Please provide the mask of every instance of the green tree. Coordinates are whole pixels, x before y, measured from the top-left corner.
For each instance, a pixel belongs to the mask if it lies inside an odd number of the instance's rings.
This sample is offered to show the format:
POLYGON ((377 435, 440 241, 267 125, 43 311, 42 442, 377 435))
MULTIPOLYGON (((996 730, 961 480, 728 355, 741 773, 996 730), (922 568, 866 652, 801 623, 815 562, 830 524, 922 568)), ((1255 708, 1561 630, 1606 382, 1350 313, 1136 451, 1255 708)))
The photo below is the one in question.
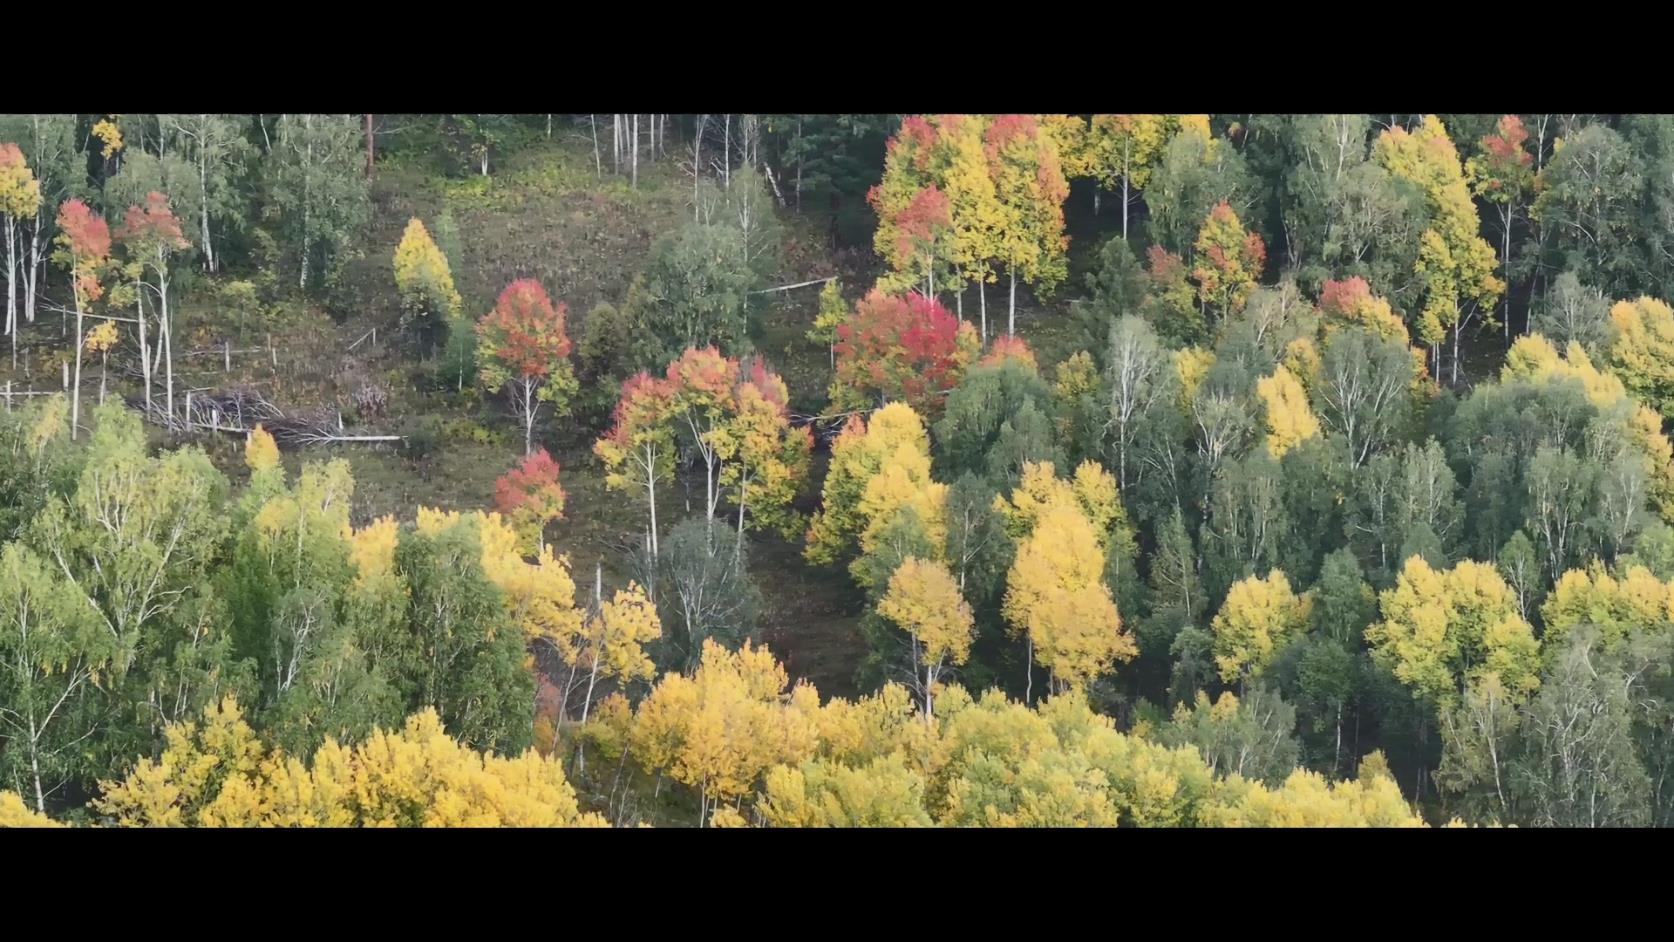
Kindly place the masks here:
POLYGON ((735 227, 691 223, 654 245, 644 273, 642 302, 632 310, 637 362, 647 369, 660 370, 683 350, 713 345, 731 357, 748 351, 746 314, 748 293, 756 284, 743 237, 735 227))

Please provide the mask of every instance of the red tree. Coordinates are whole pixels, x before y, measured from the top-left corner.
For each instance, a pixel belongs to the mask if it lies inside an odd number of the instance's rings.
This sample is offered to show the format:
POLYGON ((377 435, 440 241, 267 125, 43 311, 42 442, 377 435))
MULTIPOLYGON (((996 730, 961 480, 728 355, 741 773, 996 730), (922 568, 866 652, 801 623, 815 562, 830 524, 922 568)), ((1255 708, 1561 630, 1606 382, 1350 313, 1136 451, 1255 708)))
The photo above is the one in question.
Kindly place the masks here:
POLYGON ((912 292, 905 299, 874 291, 860 302, 854 314, 837 328, 837 363, 831 386, 831 399, 842 408, 863 408, 889 401, 904 401, 928 418, 940 413, 947 391, 957 384, 967 366, 975 360, 980 346, 973 328, 959 320, 939 303, 912 292))
POLYGON ((79 401, 82 354, 84 348, 83 325, 86 305, 101 298, 105 292, 99 278, 109 260, 111 237, 107 223, 79 199, 71 199, 62 204, 57 220, 60 231, 58 238, 60 249, 55 255, 56 260, 70 270, 76 314, 76 344, 74 385, 72 389, 72 438, 76 438, 79 427, 79 401))
POLYGON ((567 496, 559 482, 560 464, 543 448, 526 456, 515 466, 500 477, 495 483, 495 502, 497 510, 517 523, 534 529, 539 543, 544 541, 544 529, 547 523, 562 518, 567 496))
MULTIPOLYGON (((172 341, 172 321, 169 304, 169 260, 175 252, 189 248, 191 243, 184 236, 182 225, 173 212, 168 199, 164 194, 154 191, 147 194, 143 206, 132 206, 127 210, 117 235, 131 257, 150 270, 155 279, 158 337, 165 366, 165 406, 172 415, 173 408, 172 341)), ((152 377, 142 291, 136 311, 138 321, 142 371, 148 404, 151 396, 152 377)))
POLYGON ((535 279, 521 279, 507 286, 500 295, 493 310, 483 317, 477 326, 482 379, 489 390, 505 389, 525 429, 525 454, 533 452, 532 431, 542 401, 553 403, 555 412, 564 415, 577 384, 569 360, 572 344, 566 333, 566 306, 560 302, 555 308, 543 287, 535 279))

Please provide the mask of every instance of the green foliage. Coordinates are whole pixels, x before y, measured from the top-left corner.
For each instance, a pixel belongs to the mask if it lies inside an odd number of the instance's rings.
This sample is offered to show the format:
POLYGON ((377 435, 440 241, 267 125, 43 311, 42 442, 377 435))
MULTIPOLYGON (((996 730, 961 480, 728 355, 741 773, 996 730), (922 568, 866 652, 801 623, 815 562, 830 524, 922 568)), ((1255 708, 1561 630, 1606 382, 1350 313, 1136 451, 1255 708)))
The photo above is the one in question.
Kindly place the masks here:
POLYGON ((654 244, 644 274, 639 300, 629 311, 633 325, 635 363, 658 372, 684 349, 716 346, 728 357, 748 352, 747 319, 748 293, 756 283, 745 241, 737 228, 718 224, 690 224, 654 244))

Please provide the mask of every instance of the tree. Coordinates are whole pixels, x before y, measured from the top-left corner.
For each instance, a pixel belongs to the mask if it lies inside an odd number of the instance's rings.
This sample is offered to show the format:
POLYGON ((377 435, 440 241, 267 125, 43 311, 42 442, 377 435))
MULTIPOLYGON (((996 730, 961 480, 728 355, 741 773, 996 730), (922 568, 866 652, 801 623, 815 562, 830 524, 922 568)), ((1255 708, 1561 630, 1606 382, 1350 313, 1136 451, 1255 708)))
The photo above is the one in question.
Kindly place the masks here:
POLYGON ((5 330, 11 337, 13 367, 16 367, 17 333, 19 329, 17 287, 19 276, 19 230, 21 221, 36 219, 42 203, 41 187, 19 147, 13 143, 0 143, 0 226, 4 227, 6 247, 7 304, 5 330))
POLYGON ((109 226, 80 200, 69 200, 60 208, 57 223, 60 233, 56 241, 59 247, 53 258, 70 273, 76 318, 74 384, 72 388, 71 425, 72 439, 76 438, 79 428, 82 351, 84 347, 83 322, 88 306, 103 297, 105 288, 100 279, 109 261, 111 243, 109 226))
POLYGON ((1192 708, 1183 703, 1177 705, 1171 722, 1159 730, 1159 743, 1172 747, 1190 746, 1200 752, 1212 773, 1274 784, 1281 783, 1295 771, 1301 752, 1293 733, 1296 711, 1275 692, 1256 684, 1241 698, 1225 691, 1212 704, 1207 694, 1199 690, 1192 708))
POLYGON ((1424 304, 1417 323, 1417 336, 1438 351, 1436 372, 1439 377, 1439 343, 1447 331, 1453 331, 1452 381, 1458 382, 1459 337, 1465 325, 1480 311, 1485 323, 1492 323, 1492 306, 1505 289, 1505 283, 1494 275, 1494 251, 1479 235, 1481 227, 1458 154, 1439 119, 1427 114, 1415 133, 1398 127, 1383 131, 1373 149, 1380 164, 1396 177, 1410 182, 1425 194, 1430 210, 1430 224, 1421 237, 1416 270, 1426 281, 1424 304))
POLYGON ((1179 128, 1180 115, 1136 114, 1096 114, 1091 117, 1087 143, 1092 173, 1104 187, 1113 187, 1120 181, 1122 198, 1122 238, 1125 243, 1128 237, 1129 208, 1137 198, 1137 191, 1144 189, 1167 140, 1179 128))
POLYGON ((936 277, 938 270, 947 268, 945 257, 950 253, 952 220, 949 202, 946 195, 933 183, 922 189, 902 208, 895 221, 896 238, 886 259, 898 276, 881 287, 898 290, 917 285, 925 297, 936 298, 936 277))
POLYGON ((1090 351, 1102 366, 1104 349, 1110 329, 1123 317, 1142 315, 1148 298, 1148 281, 1136 255, 1125 239, 1111 237, 1101 246, 1096 267, 1086 275, 1087 298, 1072 310, 1077 326, 1076 345, 1090 351))
POLYGON ((738 511, 738 530, 741 538, 748 519, 758 529, 772 527, 790 539, 802 529, 801 517, 791 506, 807 473, 814 440, 810 428, 792 426, 788 408, 788 391, 782 378, 757 359, 742 374, 733 396, 730 418, 712 434, 721 464, 719 485, 732 491, 738 511))
MULTIPOLYGON (((1010 422, 1014 431, 1020 412, 1031 403, 1042 414, 1051 407, 1051 390, 1032 366, 1021 361, 1014 361, 976 366, 967 371, 947 397, 945 410, 935 426, 938 464, 951 477, 965 472, 984 473, 995 456, 1003 426, 1010 422)), ((1029 460, 1045 460, 1055 455, 1029 455, 1029 460)))
POLYGON ((1586 282, 1597 285, 1613 296, 1622 297, 1642 288, 1635 273, 1635 231, 1639 224, 1638 210, 1644 179, 1641 168, 1623 137, 1604 123, 1592 123, 1565 137, 1537 178, 1538 195, 1530 212, 1543 236, 1551 240, 1551 251, 1559 269, 1575 271, 1586 282))
POLYGON ((964 371, 977 357, 979 349, 975 330, 959 321, 939 303, 914 293, 903 299, 874 291, 860 302, 851 318, 837 327, 836 363, 829 394, 836 408, 854 410, 901 400, 925 416, 940 415, 943 395, 957 384, 964 371))
POLYGON ((104 782, 104 793, 93 805, 122 826, 167 827, 539 827, 606 826, 599 816, 580 813, 573 788, 565 781, 560 761, 528 751, 516 757, 479 753, 463 746, 446 732, 435 710, 420 711, 397 732, 375 731, 366 741, 349 748, 330 738, 307 762, 264 747, 246 722, 234 698, 206 711, 202 721, 169 726, 166 747, 158 759, 142 758, 124 780, 104 782))
POLYGON ((1352 327, 1333 332, 1326 340, 1320 377, 1313 387, 1319 416, 1325 427, 1345 440, 1352 464, 1358 467, 1389 442, 1403 423, 1407 397, 1412 387, 1416 365, 1404 341, 1380 338, 1366 329, 1352 327))
POLYGON ((755 282, 743 237, 736 228, 715 224, 690 224, 654 244, 643 277, 642 301, 631 313, 635 325, 636 355, 641 367, 658 371, 685 349, 715 346, 731 357, 748 350, 746 311, 748 294, 755 282))
MULTIPOLYGON (((1522 149, 1529 133, 1517 115, 1504 115, 1496 124, 1495 131, 1482 137, 1478 144, 1480 153, 1466 161, 1465 172, 1475 194, 1497 207, 1502 239, 1500 258, 1504 281, 1509 284, 1511 277, 1511 236, 1516 214, 1534 187, 1533 155, 1522 149)), ((1508 347, 1510 342, 1509 292, 1507 292, 1504 320, 1508 347)))
POLYGON ((1223 199, 1215 205, 1199 230, 1194 249, 1196 266, 1191 273, 1198 283, 1198 298, 1205 307, 1213 307, 1223 320, 1241 310, 1256 286, 1265 264, 1266 252, 1259 234, 1245 232, 1237 215, 1223 199))
POLYGON ((1635 300, 1618 302, 1610 309, 1611 335, 1605 358, 1610 368, 1632 394, 1665 417, 1674 417, 1674 309, 1665 303, 1646 296, 1635 300))
POLYGON ((948 569, 942 563, 909 557, 891 575, 886 593, 878 606, 878 613, 894 622, 910 635, 913 646, 915 677, 923 703, 926 722, 934 721, 933 705, 944 663, 963 664, 969 656, 973 632, 973 614, 948 569))
POLYGON ((199 209, 198 242, 203 252, 205 270, 213 273, 219 270, 220 262, 212 235, 212 220, 238 226, 242 225, 238 205, 239 195, 234 183, 234 169, 250 148, 240 127, 240 116, 215 114, 158 114, 159 126, 170 127, 187 141, 186 158, 196 165, 196 197, 193 202, 199 209))
POLYGON ((1250 576, 1234 584, 1211 624, 1216 662, 1222 679, 1229 682, 1259 675, 1289 641, 1304 631, 1309 619, 1312 600, 1308 595, 1297 597, 1283 571, 1272 570, 1265 579, 1250 576))
POLYGON ((837 328, 848 316, 849 308, 843 300, 838 280, 834 277, 825 283, 820 292, 816 317, 806 337, 812 342, 828 346, 831 368, 835 369, 835 347, 837 339, 837 328))
POLYGON ((491 580, 488 566, 507 563, 504 547, 515 547, 516 535, 482 515, 443 514, 420 507, 414 531, 403 533, 394 555, 394 568, 409 588, 404 615, 407 629, 397 640, 388 656, 396 683, 410 707, 434 707, 450 734, 474 748, 519 753, 531 743, 534 678, 525 666, 529 638, 508 608, 505 589, 491 580), (489 552, 498 543, 502 550, 489 552))
POLYGON ((1281 457, 1299 443, 1320 434, 1320 424, 1308 404, 1307 395, 1302 385, 1288 369, 1281 365, 1270 375, 1258 380, 1255 390, 1266 410, 1267 448, 1274 457, 1281 457))
POLYGON ((32 795, 36 812, 45 813, 47 799, 67 783, 81 780, 89 752, 80 745, 99 730, 93 699, 98 695, 99 679, 115 655, 115 639, 99 625, 75 586, 50 569, 48 562, 19 543, 9 543, 0 552, 0 726, 7 730, 5 750, 0 750, 0 776, 20 791, 32 795))
POLYGON ((1140 318, 1129 315, 1118 319, 1110 331, 1105 357, 1105 385, 1108 392, 1109 426, 1117 456, 1117 480, 1124 489, 1132 482, 1129 472, 1129 454, 1153 409, 1167 402, 1175 390, 1171 382, 1175 376, 1154 331, 1140 318))
MULTIPOLYGON (((86 195, 86 160, 77 131, 78 116, 69 114, 0 115, 0 141, 10 140, 17 143, 40 188, 42 207, 60 205, 65 200, 86 195)), ((34 323, 42 283, 51 251, 51 227, 54 222, 54 215, 37 211, 30 222, 28 259, 25 266, 23 311, 26 323, 34 323)))
POLYGON ((1647 703, 1645 681, 1658 662, 1666 664, 1670 652, 1666 634, 1609 654, 1598 650, 1599 635, 1585 629, 1572 636, 1562 648, 1520 722, 1524 747, 1512 761, 1512 789, 1529 824, 1548 827, 1585 827, 1642 826, 1649 822, 1652 784, 1634 743, 1634 719, 1647 703))
POLYGON ((1109 589, 1103 581, 1104 551, 1094 524, 1074 507, 1055 504, 1045 511, 1019 545, 1016 558, 1008 574, 1002 612, 1015 633, 1026 635, 1031 669, 1035 654, 1052 675, 1054 689, 1079 689, 1110 668, 1113 662, 1131 660, 1139 651, 1130 633, 1125 633, 1109 589))
POLYGON ((360 147, 359 115, 282 115, 276 124, 270 159, 265 163, 269 196, 287 238, 294 248, 300 290, 307 291, 311 273, 318 282, 332 275, 370 213, 368 189, 360 147))
POLYGON ((769 769, 777 765, 797 765, 811 757, 815 746, 813 725, 819 705, 817 692, 804 682, 792 689, 785 671, 766 649, 747 645, 733 653, 710 641, 704 642, 701 662, 691 676, 666 673, 636 709, 628 737, 632 753, 648 769, 661 770, 675 780, 700 792, 700 822, 709 822, 710 802, 739 799, 750 792, 769 769))
POLYGON ((1422 701, 1450 710, 1469 686, 1492 674, 1512 698, 1523 698, 1539 687, 1539 644, 1527 622, 1518 613, 1515 597, 1492 566, 1464 559, 1450 570, 1437 571, 1421 558, 1408 559, 1393 588, 1380 593, 1382 620, 1367 629, 1366 637, 1376 661, 1387 668, 1422 701))
POLYGON ((984 142, 1000 208, 998 257, 1006 262, 1010 284, 1007 334, 1015 334, 1016 286, 1019 275, 1039 293, 1047 294, 1068 275, 1062 205, 1069 192, 1055 145, 1031 115, 1009 114, 997 116, 985 130, 984 142))
POLYGON ((1575 271, 1565 271, 1557 277, 1546 295, 1531 313, 1527 332, 1543 335, 1557 345, 1567 346, 1571 342, 1579 343, 1585 349, 1595 354, 1602 353, 1609 340, 1611 305, 1599 290, 1582 285, 1575 271))
POLYGON ((450 323, 459 317, 462 303, 454 284, 448 261, 418 218, 410 220, 396 249, 393 261, 396 286, 401 298, 404 319, 409 325, 417 326, 422 334, 433 336, 442 322, 450 323))
POLYGON ((570 398, 578 388, 569 359, 572 344, 565 330, 566 307, 561 301, 555 309, 544 288, 535 279, 519 279, 503 290, 494 308, 477 324, 481 380, 489 390, 505 390, 524 429, 525 455, 533 453, 533 431, 541 403, 553 403, 555 414, 567 415, 570 398))
POLYGON ((532 532, 537 550, 544 545, 544 528, 554 520, 562 519, 567 496, 559 481, 560 466, 543 447, 525 457, 495 481, 494 492, 496 509, 510 520, 516 529, 526 534, 532 532))
POLYGON ((1218 203, 1226 202, 1237 216, 1248 217, 1255 204, 1256 186, 1242 155, 1227 141, 1211 137, 1206 119, 1198 123, 1187 123, 1169 140, 1144 192, 1150 216, 1149 223, 1153 244, 1180 255, 1189 252, 1199 227, 1218 203))
POLYGON ((594 444, 594 450, 605 466, 607 487, 614 490, 645 489, 649 513, 647 544, 653 561, 658 551, 656 488, 658 482, 672 477, 675 451, 673 431, 670 421, 672 393, 666 381, 641 372, 623 382, 620 399, 615 407, 612 428, 594 444))
POLYGON ((597 613, 587 620, 582 631, 583 656, 588 668, 588 682, 581 719, 584 724, 587 720, 595 686, 601 674, 624 684, 637 680, 648 680, 655 675, 655 667, 643 649, 644 645, 662 637, 662 629, 654 604, 637 584, 631 582, 627 590, 618 590, 610 601, 602 602, 597 613))
POLYGON ((680 629, 680 635, 669 633, 664 638, 667 653, 661 659, 669 670, 688 670, 696 666, 706 644, 713 641, 732 651, 754 636, 761 595, 748 571, 745 543, 735 531, 695 517, 673 526, 657 561, 656 575, 663 600, 663 621, 680 629))
MULTIPOLYGON (((155 286, 141 285, 152 288, 157 298, 158 350, 165 368, 165 409, 173 416, 173 361, 172 352, 173 318, 169 304, 170 268, 171 259, 177 252, 190 248, 190 243, 185 239, 180 222, 174 214, 167 198, 162 193, 152 192, 145 197, 145 206, 133 206, 128 209, 117 235, 131 256, 154 276, 155 286)), ((150 380, 154 367, 142 362, 146 379, 146 399, 150 401, 150 380)), ((141 351, 143 362, 146 354, 144 318, 142 312, 140 318, 141 351)))

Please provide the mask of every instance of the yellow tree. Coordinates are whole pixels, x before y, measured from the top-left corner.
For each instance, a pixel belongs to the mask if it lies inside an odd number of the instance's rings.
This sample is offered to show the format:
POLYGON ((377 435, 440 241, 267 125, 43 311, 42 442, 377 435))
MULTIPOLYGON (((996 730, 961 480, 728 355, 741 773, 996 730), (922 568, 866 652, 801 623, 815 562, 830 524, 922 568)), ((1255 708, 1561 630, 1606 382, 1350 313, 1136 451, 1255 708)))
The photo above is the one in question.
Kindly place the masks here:
POLYGON ((1320 423, 1310 407, 1306 391, 1293 373, 1281 364, 1272 374, 1257 381, 1256 392, 1265 409, 1267 434, 1267 448, 1274 457, 1280 457, 1298 444, 1320 434, 1320 423))
POLYGON ((19 271, 19 225, 24 221, 36 218, 42 203, 41 185, 28 166, 20 148, 14 143, 0 143, 0 226, 5 232, 7 296, 5 331, 11 338, 13 369, 17 364, 17 339, 18 325, 17 282, 19 271))
POLYGON ((1439 119, 1427 114, 1414 132, 1396 126, 1381 133, 1373 149, 1377 162, 1395 177, 1409 183, 1425 196, 1431 223, 1421 236, 1415 270, 1425 282, 1425 299, 1417 324, 1419 339, 1433 347, 1436 376, 1440 376, 1439 343, 1449 330, 1453 333, 1452 381, 1457 382, 1460 334, 1465 326, 1479 313, 1487 324, 1493 323, 1493 307, 1506 285, 1494 273, 1498 263, 1493 248, 1480 236, 1481 224, 1458 153, 1439 119))
POLYGON ((796 765, 813 757, 817 745, 819 704, 817 691, 803 682, 787 692, 790 678, 768 650, 747 645, 732 653, 710 638, 704 640, 701 664, 692 676, 666 673, 637 707, 628 734, 628 747, 640 763, 700 792, 700 822, 707 823, 714 803, 740 800, 752 791, 765 772, 777 764, 796 765))
POLYGON ((1516 597, 1492 565, 1464 559, 1449 571, 1436 571, 1419 555, 1407 560, 1394 586, 1380 594, 1382 620, 1367 628, 1366 637, 1375 659, 1387 668, 1420 699, 1446 710, 1451 709, 1467 687, 1491 673, 1513 698, 1525 698, 1539 686, 1540 649, 1530 625, 1521 617, 1516 597))
POLYGON ((921 692, 926 722, 932 721, 934 697, 945 663, 963 664, 968 657, 973 637, 973 614, 947 567, 938 562, 909 557, 891 575, 886 593, 878 607, 879 614, 895 623, 911 636, 916 683, 922 675, 921 692))
POLYGON ((1207 308, 1212 308, 1221 319, 1241 310, 1256 286, 1266 261, 1265 247, 1258 233, 1245 231, 1241 221, 1224 199, 1214 207, 1200 229, 1195 245, 1193 277, 1198 282, 1198 299, 1207 308))
POLYGON ((605 826, 597 815, 582 814, 559 762, 528 751, 517 757, 488 756, 463 747, 445 732, 435 710, 428 709, 410 718, 399 732, 375 730, 366 741, 350 749, 329 738, 308 762, 266 749, 243 719, 238 704, 231 697, 207 710, 202 723, 173 724, 166 729, 167 745, 158 759, 143 758, 123 781, 102 783, 104 793, 93 805, 123 826, 164 827, 537 827, 605 826))
POLYGON ((929 467, 929 439, 923 420, 906 403, 890 403, 871 414, 869 422, 859 415, 851 416, 832 446, 828 473, 823 486, 821 507, 812 519, 807 535, 806 559, 817 564, 830 564, 853 549, 872 521, 861 511, 861 502, 871 480, 900 454, 904 473, 910 473, 907 468, 929 467))
POLYGON ((1004 222, 999 232, 998 255, 1006 264, 1009 281, 1008 334, 1015 334, 1016 287, 1019 276, 1042 294, 1048 293, 1067 276, 1068 237, 1064 233, 1063 204, 1069 192, 1052 138, 1042 130, 1031 114, 1005 114, 997 116, 984 131, 984 142, 1004 222))
POLYGON ((588 619, 582 632, 582 657, 588 665, 588 682, 581 719, 584 724, 587 720, 595 685, 601 674, 622 684, 654 677, 655 669, 643 646, 660 638, 662 631, 655 605, 637 584, 631 582, 626 590, 618 590, 613 599, 601 605, 598 612, 588 619))
POLYGON ((1580 624, 1597 626, 1605 648, 1613 648, 1630 637, 1668 631, 1674 621, 1674 587, 1659 580, 1643 566, 1631 566, 1619 578, 1611 576, 1597 560, 1587 569, 1566 571, 1559 579, 1541 608, 1543 626, 1542 647, 1549 661, 1563 650, 1565 640, 1580 624))
POLYGON ((1024 635, 1028 645, 1030 672, 1038 650, 1041 663, 1051 671, 1055 688, 1079 688, 1109 669, 1113 662, 1131 660, 1138 652, 1132 636, 1124 632, 1116 606, 1103 580, 1105 557, 1098 531, 1078 508, 1057 504, 1046 510, 1020 545, 1008 576, 1001 612, 1016 634, 1024 635))
POLYGON ((462 303, 446 258, 420 220, 414 216, 408 223, 393 256, 394 277, 402 305, 405 321, 422 325, 425 330, 434 330, 436 324, 444 319, 451 323, 461 315, 462 303))
POLYGON ((1665 302, 1642 296, 1638 300, 1617 302, 1611 309, 1612 335, 1606 356, 1609 367, 1635 396, 1666 418, 1674 418, 1674 310, 1665 302))
POLYGON ((1264 579, 1250 576, 1234 584, 1211 624, 1214 657, 1222 679, 1229 682, 1259 675, 1286 644, 1304 630, 1311 610, 1311 596, 1294 594, 1286 574, 1275 569, 1264 579))
POLYGON ((101 362, 99 397, 99 403, 103 405, 106 395, 106 382, 109 350, 114 347, 118 339, 118 333, 115 321, 106 319, 87 333, 85 345, 88 352, 99 354, 101 362))
POLYGON ((811 429, 791 425, 787 388, 782 378, 758 360, 740 371, 742 378, 733 396, 730 415, 710 435, 721 464, 719 486, 729 490, 738 511, 738 535, 742 539, 747 515, 756 529, 771 527, 791 539, 800 527, 801 517, 790 507, 808 470, 813 443, 811 429))

